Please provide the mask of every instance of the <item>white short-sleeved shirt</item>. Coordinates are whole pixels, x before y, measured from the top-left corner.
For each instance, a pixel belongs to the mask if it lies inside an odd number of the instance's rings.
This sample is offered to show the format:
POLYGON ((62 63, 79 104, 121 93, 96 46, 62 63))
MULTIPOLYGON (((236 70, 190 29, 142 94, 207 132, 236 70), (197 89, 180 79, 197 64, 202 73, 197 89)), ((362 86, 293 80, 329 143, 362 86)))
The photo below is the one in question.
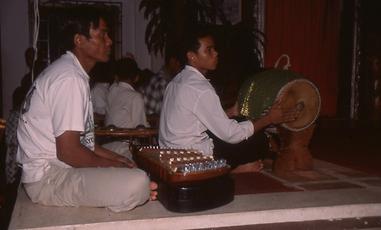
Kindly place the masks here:
POLYGON ((92 103, 93 103, 94 112, 103 115, 105 115, 106 108, 107 102, 107 95, 109 90, 110 84, 108 83, 95 83, 94 87, 91 90, 92 103))
POLYGON ((52 163, 65 167, 71 167, 59 160, 56 153, 56 138, 68 130, 81 132, 80 142, 89 149, 94 150, 94 125, 92 104, 90 96, 89 77, 80 64, 78 60, 73 53, 67 52, 43 71, 34 83, 26 98, 26 101, 22 108, 17 132, 19 147, 17 157, 23 168, 22 182, 27 183, 35 182, 41 179, 52 163))
POLYGON ((111 85, 107 98, 107 102, 105 122, 106 125, 115 125, 116 127, 127 128, 136 128, 136 126, 141 125, 148 127, 149 125, 146 118, 144 106, 144 100, 142 94, 134 90, 134 88, 129 84, 125 82, 118 82, 111 85))
POLYGON ((195 68, 187 65, 167 86, 164 96, 163 105, 160 118, 159 137, 159 144, 164 147, 185 148, 192 148, 201 151, 207 155, 212 155, 214 146, 211 138, 207 135, 206 131, 209 130, 219 138, 229 143, 237 143, 253 135, 254 129, 252 122, 248 121, 239 122, 228 118, 221 105, 220 100, 213 87, 207 79, 195 68))

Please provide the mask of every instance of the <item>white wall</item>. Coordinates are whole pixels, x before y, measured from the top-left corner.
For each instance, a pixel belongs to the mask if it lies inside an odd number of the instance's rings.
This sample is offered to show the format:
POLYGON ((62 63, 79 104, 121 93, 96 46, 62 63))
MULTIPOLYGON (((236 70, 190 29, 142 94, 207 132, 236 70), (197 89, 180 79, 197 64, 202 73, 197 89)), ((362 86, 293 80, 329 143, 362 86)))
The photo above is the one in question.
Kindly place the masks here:
POLYGON ((6 118, 12 106, 12 94, 15 88, 19 85, 22 78, 28 69, 25 62, 24 53, 29 45, 28 13, 27 0, 0 0, 0 9, 1 49, 2 82, 2 95, 0 96, 3 104, 3 117, 6 118))
POLYGON ((122 29, 123 33, 124 41, 122 49, 124 53, 129 52, 133 53, 140 68, 148 68, 156 72, 159 70, 163 63, 163 58, 154 56, 149 54, 147 47, 145 43, 145 31, 147 23, 142 12, 139 11, 140 0, 123 0, 123 14, 124 18, 122 20, 124 25, 122 29))
MULTIPOLYGON (((24 52, 29 45, 33 42, 29 40, 28 0, 0 0, 1 44, 2 78, 3 95, 0 96, 3 103, 3 118, 7 117, 11 108, 12 94, 14 90, 20 83, 21 79, 28 70, 24 58, 24 52)), ((143 17, 143 13, 138 10, 139 6, 140 0, 110 0, 108 1, 122 2, 122 9, 123 13, 122 24, 122 53, 130 52, 134 54, 140 68, 149 68, 155 72, 159 70, 163 62, 163 58, 149 55, 144 39, 145 28, 147 23, 143 17)))

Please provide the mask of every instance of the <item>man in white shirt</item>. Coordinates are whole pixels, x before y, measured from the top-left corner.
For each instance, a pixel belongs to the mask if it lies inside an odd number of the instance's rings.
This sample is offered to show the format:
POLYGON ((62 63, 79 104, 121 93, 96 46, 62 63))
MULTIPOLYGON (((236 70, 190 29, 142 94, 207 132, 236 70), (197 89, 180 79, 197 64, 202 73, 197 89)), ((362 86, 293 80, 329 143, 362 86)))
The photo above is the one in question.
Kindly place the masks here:
POLYGON ((94 113, 97 114, 101 115, 105 115, 106 105, 106 100, 110 85, 110 83, 106 82, 96 82, 91 90, 91 96, 93 100, 92 101, 94 105, 94 113))
MULTIPOLYGON (((214 40, 210 33, 205 30, 200 30, 190 34, 185 44, 185 52, 187 63, 185 67, 167 86, 164 97, 160 120, 159 137, 159 144, 164 147, 185 148, 191 148, 196 149, 202 152, 206 155, 212 155, 214 147, 213 141, 206 132, 208 130, 223 141, 230 143, 238 143, 252 136, 254 132, 260 130, 268 125, 295 120, 297 115, 295 111, 291 111, 283 112, 278 103, 273 106, 267 115, 257 120, 251 120, 240 122, 228 118, 221 105, 220 100, 213 87, 205 76, 207 72, 216 68, 218 60, 218 54, 215 49, 214 40)), ((250 162, 241 166, 248 170, 257 171, 259 168, 258 162, 250 162)), ((238 107, 236 106, 230 111, 231 115, 238 115, 238 107)))
POLYGON ((143 95, 135 90, 134 87, 139 79, 139 70, 135 60, 130 58, 123 58, 116 62, 116 74, 118 81, 111 85, 107 98, 105 125, 114 125, 121 128, 135 128, 139 125, 149 127, 145 113, 143 95))
MULTIPOLYGON (((139 79, 139 70, 136 61, 131 58, 123 58, 117 61, 116 66, 116 75, 118 79, 118 82, 113 83, 110 88, 107 97, 107 101, 105 121, 105 126, 113 125, 119 128, 135 128, 139 126, 149 127, 146 117, 144 105, 143 95, 135 90, 134 87, 139 79)), ((116 141, 102 145, 106 148, 123 155, 132 160, 132 156, 130 150, 129 143, 124 141, 116 141)))
POLYGON ((68 51, 41 73, 39 77, 34 83, 26 98, 19 121, 18 132, 19 149, 17 156, 18 160, 22 165, 22 182, 27 193, 33 202, 46 205, 69 206, 106 207, 116 212, 129 210, 144 203, 149 199, 155 200, 157 184, 150 181, 145 172, 136 168, 134 164, 126 158, 103 148, 94 143, 94 126, 92 102, 91 102, 88 72, 93 68, 96 62, 104 62, 108 61, 112 42, 108 35, 108 29, 105 19, 96 8, 84 8, 79 6, 71 11, 71 17, 64 29, 62 38, 68 51))

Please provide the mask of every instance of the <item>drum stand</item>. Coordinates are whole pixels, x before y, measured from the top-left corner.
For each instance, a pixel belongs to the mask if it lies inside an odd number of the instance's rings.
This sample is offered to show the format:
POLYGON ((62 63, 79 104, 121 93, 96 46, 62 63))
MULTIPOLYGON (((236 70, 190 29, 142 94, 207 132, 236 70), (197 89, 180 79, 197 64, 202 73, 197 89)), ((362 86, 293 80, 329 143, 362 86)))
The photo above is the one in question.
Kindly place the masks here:
POLYGON ((309 149, 309 144, 316 124, 314 124, 303 130, 295 132, 296 131, 291 131, 281 127, 278 127, 279 134, 280 140, 280 149, 276 159, 273 165, 273 171, 275 175, 282 176, 286 176, 293 172, 301 170, 313 170, 313 159, 309 149))

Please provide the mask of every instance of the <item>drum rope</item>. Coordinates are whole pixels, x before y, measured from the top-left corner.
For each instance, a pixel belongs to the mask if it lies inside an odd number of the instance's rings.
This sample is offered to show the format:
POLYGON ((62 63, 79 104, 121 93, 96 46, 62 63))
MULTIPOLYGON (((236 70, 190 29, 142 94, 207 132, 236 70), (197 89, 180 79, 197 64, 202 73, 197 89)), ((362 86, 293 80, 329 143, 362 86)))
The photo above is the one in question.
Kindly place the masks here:
POLYGON ((274 65, 274 68, 278 68, 278 66, 280 62, 283 58, 286 58, 287 62, 286 63, 283 67, 282 69, 284 70, 288 70, 291 66, 290 61, 290 57, 286 54, 282 54, 277 60, 274 65))

